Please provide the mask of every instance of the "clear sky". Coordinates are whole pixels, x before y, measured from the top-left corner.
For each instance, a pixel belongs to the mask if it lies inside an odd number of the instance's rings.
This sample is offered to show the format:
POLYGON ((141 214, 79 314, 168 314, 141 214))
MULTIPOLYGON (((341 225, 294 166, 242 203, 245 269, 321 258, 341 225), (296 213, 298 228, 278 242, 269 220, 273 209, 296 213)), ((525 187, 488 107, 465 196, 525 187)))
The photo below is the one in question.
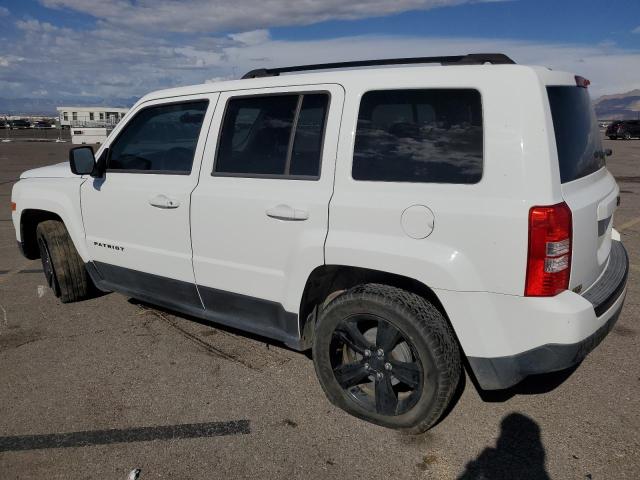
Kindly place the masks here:
POLYGON ((519 63, 539 64, 584 75, 593 81, 592 95, 623 92, 640 87, 640 0, 314 0, 0 0, 0 98, 51 98, 67 101, 79 99, 129 99, 155 89, 236 77, 253 68, 328 61, 405 56, 447 55, 474 52, 505 52, 519 63))

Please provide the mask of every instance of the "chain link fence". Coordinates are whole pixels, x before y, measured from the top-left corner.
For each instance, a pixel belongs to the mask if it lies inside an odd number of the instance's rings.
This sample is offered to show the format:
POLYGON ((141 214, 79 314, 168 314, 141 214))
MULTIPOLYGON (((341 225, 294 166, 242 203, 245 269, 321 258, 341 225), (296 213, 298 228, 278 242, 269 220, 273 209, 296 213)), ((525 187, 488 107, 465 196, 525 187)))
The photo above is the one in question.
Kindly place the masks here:
POLYGON ((0 142, 4 143, 18 141, 70 141, 71 137, 70 130, 61 128, 59 120, 55 117, 37 116, 0 115, 0 142))
POLYGON ((35 128, 13 129, 6 128, 0 129, 0 142, 15 142, 42 141, 48 141, 52 142, 59 141, 63 141, 67 142, 71 140, 71 134, 69 129, 64 129, 53 127, 46 128, 35 128))

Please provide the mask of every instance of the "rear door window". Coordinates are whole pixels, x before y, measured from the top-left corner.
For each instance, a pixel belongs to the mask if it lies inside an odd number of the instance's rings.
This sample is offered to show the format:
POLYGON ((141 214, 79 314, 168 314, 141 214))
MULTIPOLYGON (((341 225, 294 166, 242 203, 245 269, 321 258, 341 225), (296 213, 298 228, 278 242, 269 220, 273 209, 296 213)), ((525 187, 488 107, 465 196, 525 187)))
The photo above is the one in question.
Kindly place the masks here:
POLYGON ((547 90, 552 116, 560 170, 561 182, 566 183, 580 178, 595 172, 605 165, 604 155, 602 151, 601 136, 588 92, 586 88, 574 86, 548 86, 547 90))
POLYGON ((224 117, 213 174, 231 176, 258 176, 315 179, 319 178, 323 140, 329 97, 327 93, 311 93, 309 94, 291 94, 238 97, 229 100, 224 117))
POLYGON ((480 93, 472 89, 422 89, 418 90, 401 90, 371 91, 364 94, 360 105, 353 158, 352 175, 355 180, 468 184, 480 182, 483 169, 483 137, 482 110, 480 93))

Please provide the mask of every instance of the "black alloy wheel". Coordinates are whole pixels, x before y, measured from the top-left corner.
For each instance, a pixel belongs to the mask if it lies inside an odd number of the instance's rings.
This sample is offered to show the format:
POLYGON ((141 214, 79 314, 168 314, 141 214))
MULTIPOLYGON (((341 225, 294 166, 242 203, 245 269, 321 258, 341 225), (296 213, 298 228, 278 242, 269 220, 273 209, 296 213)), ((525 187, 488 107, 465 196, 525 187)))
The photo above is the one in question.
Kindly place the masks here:
POLYGON ((452 400, 461 377, 461 357, 453 330, 445 317, 433 304, 417 294, 389 285, 365 282, 336 295, 330 295, 320 311, 316 323, 313 342, 313 360, 318 380, 330 402, 354 416, 376 424, 410 433, 420 433, 432 427, 441 417, 452 400))
POLYGON ((390 416, 400 415, 410 410, 421 396, 424 385, 424 372, 415 348, 401 332, 398 328, 383 318, 370 314, 358 314, 345 319, 339 323, 333 333, 331 344, 331 364, 335 378, 346 393, 356 402, 367 411, 381 415, 390 416))

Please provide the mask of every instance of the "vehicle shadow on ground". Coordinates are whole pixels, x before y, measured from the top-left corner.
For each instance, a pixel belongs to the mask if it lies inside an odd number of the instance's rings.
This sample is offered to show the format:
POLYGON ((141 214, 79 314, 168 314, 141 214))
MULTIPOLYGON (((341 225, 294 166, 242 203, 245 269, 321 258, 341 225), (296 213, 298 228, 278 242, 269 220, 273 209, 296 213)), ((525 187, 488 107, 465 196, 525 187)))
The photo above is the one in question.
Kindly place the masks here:
POLYGON ((153 310, 167 314, 193 322, 208 327, 222 331, 266 345, 270 345, 299 354, 310 355, 307 351, 299 351, 277 340, 262 336, 257 334, 218 323, 209 320, 196 317, 155 304, 129 297, 127 301, 131 304, 153 311, 153 310))
POLYGON ((485 402, 504 402, 517 395, 535 395, 548 393, 563 384, 577 369, 580 365, 576 365, 564 370, 529 376, 514 386, 507 389, 499 390, 482 390, 473 376, 471 378, 481 399, 485 402))
POLYGON ((467 464, 464 472, 458 476, 456 480, 510 480, 514 479, 551 480, 545 468, 545 450, 541 441, 540 428, 536 422, 527 416, 519 413, 512 413, 502 419, 500 436, 497 441, 495 447, 488 447, 483 450, 478 457, 467 464))

